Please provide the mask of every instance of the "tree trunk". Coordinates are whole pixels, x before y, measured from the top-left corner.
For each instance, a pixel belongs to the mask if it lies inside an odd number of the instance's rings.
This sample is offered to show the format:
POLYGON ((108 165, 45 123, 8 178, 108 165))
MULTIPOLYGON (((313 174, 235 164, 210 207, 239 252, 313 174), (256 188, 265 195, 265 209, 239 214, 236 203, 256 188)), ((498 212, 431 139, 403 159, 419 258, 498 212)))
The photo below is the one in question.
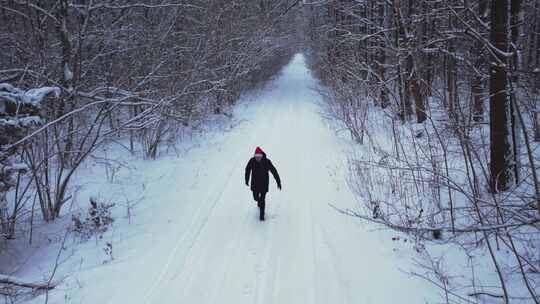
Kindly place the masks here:
MULTIPOLYGON (((378 73, 380 85, 380 104, 382 108, 386 108, 389 104, 388 88, 387 87, 385 73, 386 56, 385 37, 383 34, 378 45, 379 49, 378 50, 379 54, 378 63, 378 73)), ((386 23, 386 19, 385 4, 381 2, 378 6, 378 10, 380 21, 380 27, 385 29, 386 23)))
MULTIPOLYGON (((484 88, 482 84, 483 82, 482 75, 480 74, 486 64, 484 57, 484 44, 480 41, 476 41, 473 45, 472 53, 474 56, 475 71, 473 71, 474 74, 471 86, 471 90, 473 102, 473 120, 476 122, 480 122, 484 120, 484 111, 483 92, 484 88)), ((485 15, 487 8, 487 4, 486 0, 480 0, 478 6, 478 15, 482 22, 487 23, 485 15)))
POLYGON ((482 98, 482 77, 479 75, 475 75, 472 81, 471 88, 471 93, 473 101, 473 120, 476 122, 481 122, 483 121, 484 109, 482 98))
MULTIPOLYGON (((490 159, 491 187, 494 192, 507 190, 511 184, 512 176, 512 172, 511 167, 513 159, 513 153, 510 126, 511 115, 510 108, 510 100, 507 91, 508 81, 507 76, 507 70, 508 60, 501 54, 493 52, 490 65, 490 159)), ((508 48, 507 34, 508 32, 508 0, 491 1, 491 19, 490 42, 501 52, 507 52, 508 48)))
POLYGON ((427 118, 425 104, 425 97, 422 91, 421 87, 417 78, 418 73, 415 71, 413 71, 412 74, 413 75, 411 81, 411 92, 415 99, 415 110, 417 118, 417 123, 423 123, 427 118))
MULTIPOLYGON (((409 39, 409 58, 411 67, 410 74, 410 90, 415 102, 415 111, 417 119, 417 123, 422 123, 427 119, 426 110, 425 91, 422 87, 422 82, 421 78, 423 65, 423 57, 418 46, 422 44, 424 32, 424 28, 421 26, 416 26, 416 37, 409 39)), ((409 0, 409 18, 412 19, 414 15, 414 4, 409 0)), ((409 27, 412 32, 413 25, 409 27)))
MULTIPOLYGON (((448 42, 448 46, 447 65, 446 69, 447 75, 447 95, 448 93, 447 102, 448 112, 450 117, 456 121, 458 120, 457 110, 458 106, 457 104, 458 100, 456 69, 457 70, 455 59, 454 57, 455 49, 454 45, 455 41, 451 40, 448 42)), ((453 15, 448 15, 448 25, 449 29, 454 29, 453 15)))
MULTIPOLYGON (((511 0, 511 20, 510 24, 511 28, 511 37, 513 54, 511 60, 511 74, 510 81, 512 81, 510 96, 516 102, 516 97, 515 92, 519 81, 518 72, 520 69, 519 55, 520 51, 518 37, 519 39, 520 27, 521 0, 511 0)), ((517 124, 516 109, 513 102, 510 103, 511 113, 511 126, 513 150, 514 162, 513 161, 514 173, 514 177, 516 184, 519 180, 519 174, 521 165, 520 162, 520 137, 517 131, 517 124)))
MULTIPOLYGON (((532 65, 533 73, 533 78, 534 96, 535 103, 534 101, 535 108, 537 103, 540 96, 540 18, 538 18, 538 14, 540 9, 540 0, 535 1, 535 9, 534 14, 536 22, 533 26, 533 31, 534 39, 533 39, 531 57, 534 62, 532 65)), ((535 137, 535 141, 540 142, 540 121, 537 113, 534 111, 535 137)))
POLYGON ((400 98, 399 105, 399 117, 404 123, 412 113, 412 108, 409 91, 408 78, 409 70, 408 72, 409 65, 408 56, 404 61, 401 55, 404 48, 404 44, 407 45, 401 40, 406 40, 404 24, 403 23, 401 13, 401 7, 400 0, 393 0, 394 21, 396 28, 396 47, 398 50, 397 66, 398 80, 397 79, 400 98))

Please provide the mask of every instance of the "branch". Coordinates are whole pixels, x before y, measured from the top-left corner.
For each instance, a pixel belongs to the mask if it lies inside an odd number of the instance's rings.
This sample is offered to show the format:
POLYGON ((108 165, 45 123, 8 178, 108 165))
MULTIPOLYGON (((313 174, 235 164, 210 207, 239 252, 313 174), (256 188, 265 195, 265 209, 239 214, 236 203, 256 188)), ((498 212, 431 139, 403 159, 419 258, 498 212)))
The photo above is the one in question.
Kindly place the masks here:
POLYGON ((487 296, 497 298, 505 298, 502 295, 489 293, 487 292, 473 292, 475 293, 471 293, 468 295, 472 297, 487 296))
MULTIPOLYGON (((91 7, 88 11, 93 11, 93 10, 105 8, 106 9, 112 9, 123 10, 133 8, 145 8, 150 9, 163 8, 178 7, 182 7, 193 8, 203 10, 203 7, 191 4, 178 3, 174 3, 158 4, 154 5, 142 3, 136 3, 134 4, 122 5, 118 5, 102 4, 91 7)), ((78 7, 78 4, 73 6, 78 7)))
POLYGON ((50 290, 55 288, 56 284, 54 283, 49 282, 41 283, 28 283, 14 277, 5 275, 0 275, 0 284, 11 285, 20 287, 29 288, 36 290, 50 290))

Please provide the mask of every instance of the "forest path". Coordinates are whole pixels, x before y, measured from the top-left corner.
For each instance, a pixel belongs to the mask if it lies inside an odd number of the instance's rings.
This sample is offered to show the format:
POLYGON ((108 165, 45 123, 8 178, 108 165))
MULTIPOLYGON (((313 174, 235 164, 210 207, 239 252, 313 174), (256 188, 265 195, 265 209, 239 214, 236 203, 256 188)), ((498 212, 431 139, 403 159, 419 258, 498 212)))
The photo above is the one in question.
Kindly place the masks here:
POLYGON ((388 235, 369 231, 369 225, 337 212, 330 204, 343 208, 355 208, 357 204, 346 182, 347 166, 346 143, 336 137, 321 118, 318 105, 321 97, 313 89, 316 84, 305 64, 304 56, 298 54, 279 76, 258 95, 255 102, 241 103, 235 108, 235 117, 242 122, 209 146, 191 150, 181 164, 170 163, 158 185, 148 185, 147 193, 153 203, 138 210, 146 221, 132 237, 120 244, 123 257, 109 268, 109 277, 84 288, 83 302, 92 299, 92 303, 187 303, 194 304, 217 303, 281 303, 360 303, 364 304, 403 303, 425 304, 426 284, 399 271, 402 263, 409 263, 395 248, 388 235), (244 169, 256 146, 261 146, 275 165, 283 181, 283 191, 278 191, 272 176, 267 201, 267 221, 258 221, 258 210, 249 190, 244 184, 244 169))

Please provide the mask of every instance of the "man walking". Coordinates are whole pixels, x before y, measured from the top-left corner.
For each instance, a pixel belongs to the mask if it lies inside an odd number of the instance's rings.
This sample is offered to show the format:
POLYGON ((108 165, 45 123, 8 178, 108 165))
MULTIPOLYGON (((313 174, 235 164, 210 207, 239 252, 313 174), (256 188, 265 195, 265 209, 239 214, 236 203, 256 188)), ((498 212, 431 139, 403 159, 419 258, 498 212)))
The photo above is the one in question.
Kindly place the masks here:
POLYGON ((265 152, 259 147, 257 147, 254 156, 249 160, 245 170, 245 180, 246 186, 249 186, 250 174, 251 176, 251 190, 253 193, 253 197, 257 204, 260 210, 259 218, 261 222, 265 220, 265 196, 268 191, 269 185, 269 176, 268 172, 270 171, 276 181, 278 189, 281 190, 281 181, 278 173, 271 161, 266 156, 265 152))

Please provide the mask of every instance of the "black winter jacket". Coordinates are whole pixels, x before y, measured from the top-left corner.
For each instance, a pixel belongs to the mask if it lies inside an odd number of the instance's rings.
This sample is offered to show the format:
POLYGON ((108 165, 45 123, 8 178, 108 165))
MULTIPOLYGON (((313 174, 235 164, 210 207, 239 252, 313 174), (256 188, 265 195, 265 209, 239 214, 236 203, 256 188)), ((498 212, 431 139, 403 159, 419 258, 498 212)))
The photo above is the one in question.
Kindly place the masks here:
POLYGON ((269 184, 269 176, 268 172, 270 171, 274 177, 279 188, 281 188, 281 181, 278 173, 276 169, 270 160, 266 158, 266 154, 263 152, 263 157, 259 163, 253 156, 249 161, 245 169, 245 181, 248 185, 251 174, 251 190, 255 192, 260 192, 264 193, 268 192, 269 184))

